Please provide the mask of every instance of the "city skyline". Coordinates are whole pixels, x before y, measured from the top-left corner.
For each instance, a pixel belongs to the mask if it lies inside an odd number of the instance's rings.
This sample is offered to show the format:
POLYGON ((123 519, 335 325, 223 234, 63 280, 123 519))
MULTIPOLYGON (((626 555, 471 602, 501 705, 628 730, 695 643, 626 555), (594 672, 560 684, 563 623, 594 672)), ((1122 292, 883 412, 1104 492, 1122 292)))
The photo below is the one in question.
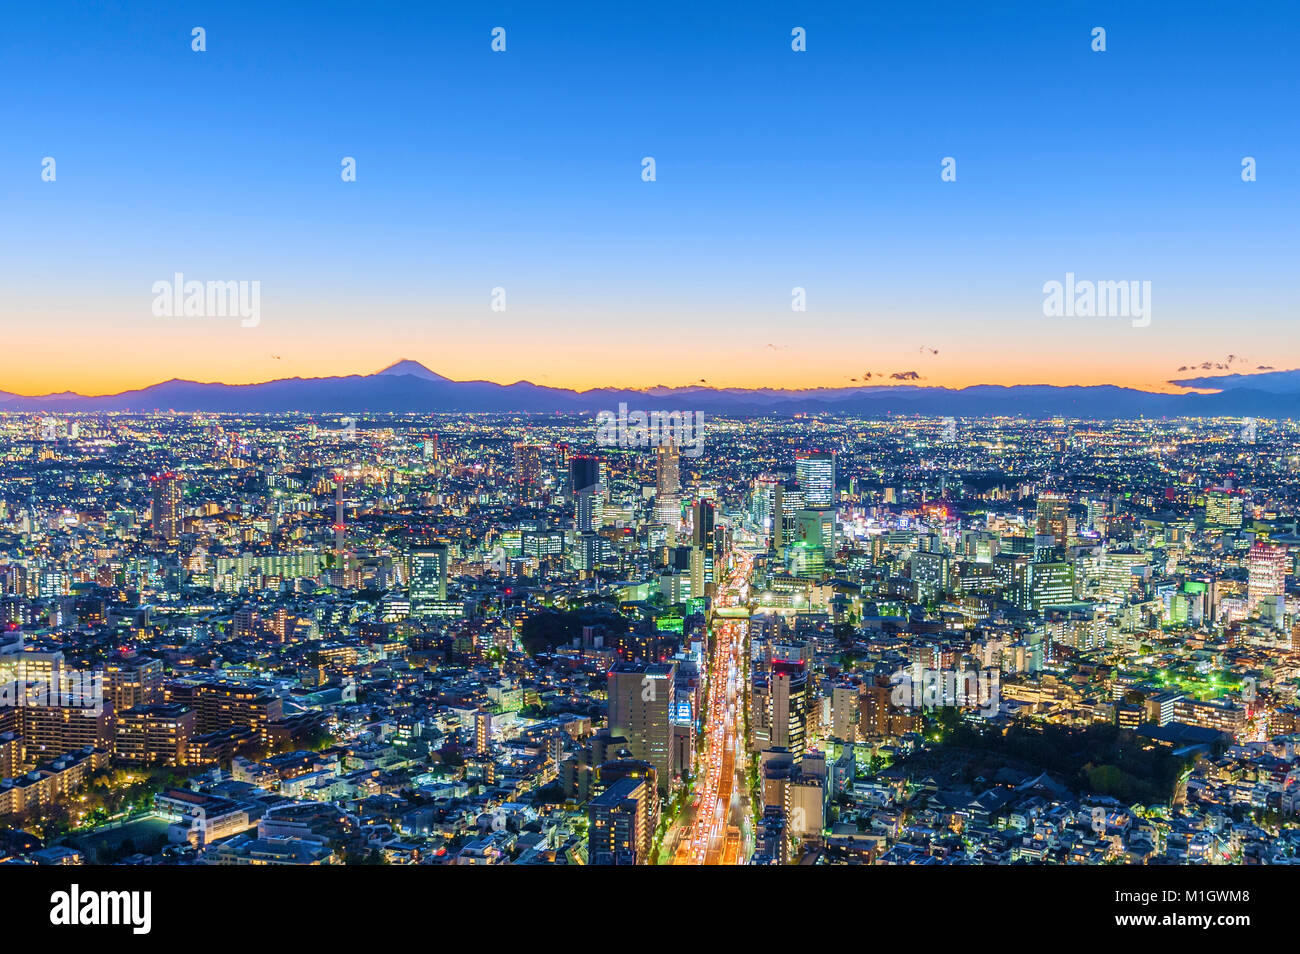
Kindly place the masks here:
MULTIPOLYGON (((614 867, 868 867, 873 941, 910 943, 939 901, 890 868, 943 867, 977 934, 1003 946, 1060 933, 1063 896, 1080 931, 1182 926, 1244 944, 1242 929, 1289 921, 1275 866, 1300 866, 1300 236, 1299 6, 1214 0, 790 5, 486 2, 49 1, 8 10, 0 37, 0 285, 0 862, 18 925, 100 941, 150 935, 183 951, 205 925, 254 945, 314 936, 373 945, 459 866, 569 869, 558 898, 497 892, 520 938, 582 923, 619 882, 614 867), (316 867, 332 868, 333 909, 300 903, 316 867), (1100 867, 1079 889, 1037 868, 1100 867)), ((744 919, 702 899, 647 922, 681 932, 683 907, 744 934, 744 919)), ((842 909, 834 892, 808 895, 820 913, 842 909)))
POLYGON ((1250 387, 1256 382, 1269 382, 1264 389, 1274 393, 1285 389, 1275 382, 1287 381, 1300 367, 1248 366, 1248 359, 1230 354, 1225 362, 1205 362, 1198 366, 1180 365, 1177 377, 1148 387, 1133 385, 1116 385, 1113 381, 1083 382, 1054 382, 1039 377, 1008 383, 987 379, 954 385, 928 379, 917 372, 869 372, 846 383, 827 383, 788 387, 758 383, 750 385, 727 384, 704 379, 670 382, 667 378, 648 385, 632 385, 611 380, 582 388, 548 382, 549 374, 535 374, 531 378, 485 377, 461 378, 443 374, 423 361, 406 356, 372 369, 342 369, 335 373, 278 374, 268 378, 192 379, 174 375, 159 374, 129 388, 105 391, 62 388, 56 391, 26 392, 0 387, 0 394, 20 398, 54 398, 65 396, 92 398, 111 397, 174 383, 241 387, 300 380, 306 381, 405 373, 450 384, 537 385, 582 395, 604 392, 624 392, 651 395, 663 391, 714 392, 782 392, 794 395, 805 392, 847 392, 904 387, 957 391, 984 386, 1013 388, 1084 388, 1111 386, 1148 394, 1192 395, 1211 394, 1236 387, 1250 387))

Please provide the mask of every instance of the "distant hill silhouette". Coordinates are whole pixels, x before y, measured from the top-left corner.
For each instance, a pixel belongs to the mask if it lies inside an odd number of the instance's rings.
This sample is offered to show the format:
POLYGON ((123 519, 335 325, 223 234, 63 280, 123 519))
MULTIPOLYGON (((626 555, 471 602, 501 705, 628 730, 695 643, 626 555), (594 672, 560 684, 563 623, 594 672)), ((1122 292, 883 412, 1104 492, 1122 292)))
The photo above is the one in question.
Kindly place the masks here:
POLYGON ((0 392, 0 411, 28 412, 155 411, 256 412, 582 412, 617 409, 621 401, 633 410, 673 410, 740 415, 833 412, 883 417, 889 415, 1122 418, 1170 416, 1300 418, 1300 370, 1186 379, 1177 383, 1200 388, 1222 388, 1215 393, 1173 395, 1112 386, 978 385, 957 389, 912 384, 792 390, 689 387, 639 390, 604 388, 582 392, 522 382, 505 385, 484 381, 453 381, 412 360, 405 358, 373 374, 314 378, 288 378, 243 385, 171 380, 114 395, 84 396, 68 392, 28 397, 0 392))

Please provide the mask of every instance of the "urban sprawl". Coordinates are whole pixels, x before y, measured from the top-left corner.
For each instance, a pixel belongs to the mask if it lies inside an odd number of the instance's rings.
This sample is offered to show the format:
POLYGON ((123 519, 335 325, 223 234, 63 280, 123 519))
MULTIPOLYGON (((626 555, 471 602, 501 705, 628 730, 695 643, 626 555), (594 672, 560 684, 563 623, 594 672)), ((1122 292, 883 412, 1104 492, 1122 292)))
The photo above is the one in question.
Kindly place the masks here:
POLYGON ((0 864, 1288 864, 1300 859, 1300 661, 1293 643, 1300 621, 1300 427, 1288 421, 1203 419, 1113 421, 816 416, 730 418, 673 411, 701 424, 685 443, 668 427, 605 441, 596 414, 305 415, 131 414, 0 415, 0 864))

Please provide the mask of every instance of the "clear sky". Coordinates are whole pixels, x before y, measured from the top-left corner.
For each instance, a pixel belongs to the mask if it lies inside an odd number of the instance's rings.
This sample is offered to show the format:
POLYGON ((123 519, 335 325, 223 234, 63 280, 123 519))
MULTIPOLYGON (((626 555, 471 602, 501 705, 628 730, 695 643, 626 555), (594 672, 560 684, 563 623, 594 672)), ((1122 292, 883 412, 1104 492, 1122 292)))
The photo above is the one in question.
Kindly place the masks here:
POLYGON ((1155 388, 1190 364, 1229 362, 1233 371, 1300 366, 1297 211, 1300 207, 1300 5, 1289 3, 908 2, 891 4, 683 3, 68 3, 10 4, 0 34, 0 273, 4 291, 0 391, 106 393, 175 377, 232 382, 370 371, 409 356, 448 376, 587 388, 602 385, 837 386, 911 370, 927 384, 1105 382, 1155 388), (260 281, 261 323, 154 316, 152 285, 179 272, 188 279, 260 281), (1043 317, 1043 283, 1079 279, 1151 281, 1151 322, 1043 317), (1256 158, 1258 181, 1241 181, 1242 157, 1256 158), (357 182, 341 181, 342 157, 356 158, 357 182), (791 51, 793 27, 807 29, 807 52, 791 51), (806 288, 807 311, 791 311, 792 287, 806 288), (957 182, 940 181, 941 161, 956 158, 957 182), (206 53, 190 50, 194 26, 206 29, 206 53), (642 181, 642 157, 655 157, 657 181, 642 181), (1091 50, 1094 26, 1106 28, 1106 53, 1091 50), (506 52, 490 50, 495 26, 506 28, 506 52), (505 288, 506 312, 491 310, 493 287, 505 288), (55 158, 56 181, 41 181, 45 156, 55 158))

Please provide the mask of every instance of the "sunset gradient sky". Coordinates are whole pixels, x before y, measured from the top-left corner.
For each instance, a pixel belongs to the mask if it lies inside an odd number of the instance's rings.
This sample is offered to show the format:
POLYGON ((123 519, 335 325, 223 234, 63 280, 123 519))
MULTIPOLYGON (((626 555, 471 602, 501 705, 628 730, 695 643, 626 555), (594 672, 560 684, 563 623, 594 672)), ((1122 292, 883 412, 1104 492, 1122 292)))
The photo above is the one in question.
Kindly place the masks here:
POLYGON ((924 384, 1109 383, 1157 389, 1186 365, 1232 360, 1232 371, 1300 367, 1297 212, 1300 198, 1300 14, 1294 4, 1014 3, 818 4, 814 15, 777 3, 721 4, 705 15, 692 4, 397 3, 229 4, 53 2, 10 7, 0 39, 0 161, 1 391, 109 393, 176 377, 234 383, 374 371, 406 356, 450 377, 585 388, 604 385, 842 386, 914 370, 924 384), (1044 318, 1042 285, 1069 272, 1082 279, 1151 281, 1153 321, 1044 318), (261 322, 153 316, 151 285, 180 271, 189 279, 261 281, 261 322), (808 52, 790 51, 791 27, 807 28, 808 52), (1258 182, 1241 182, 1241 157, 1257 158, 1258 182), (358 181, 340 181, 341 157, 357 158, 358 181), (492 27, 507 28, 507 53, 489 50, 492 27), (807 288, 808 311, 791 312, 791 287, 807 288), (957 182, 939 181, 943 156, 957 158, 957 182), (191 27, 206 28, 208 52, 191 52, 191 27), (1108 52, 1090 50, 1091 28, 1107 28, 1108 52), (642 182, 641 157, 655 156, 659 180, 642 182), (490 310, 493 287, 506 288, 508 311, 490 310), (40 180, 44 156, 56 158, 57 181, 40 180))

